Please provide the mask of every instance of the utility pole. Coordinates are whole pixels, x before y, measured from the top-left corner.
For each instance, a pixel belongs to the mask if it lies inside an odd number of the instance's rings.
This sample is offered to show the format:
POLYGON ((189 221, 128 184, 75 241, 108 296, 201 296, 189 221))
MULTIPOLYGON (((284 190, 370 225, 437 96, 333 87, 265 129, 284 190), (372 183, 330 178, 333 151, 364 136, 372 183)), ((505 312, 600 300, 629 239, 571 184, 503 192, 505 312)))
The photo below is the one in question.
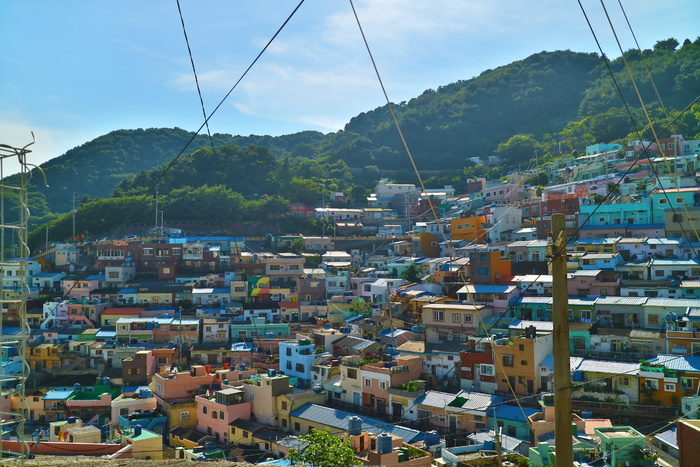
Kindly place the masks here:
POLYGON ((566 241, 565 220, 564 214, 559 213, 551 215, 552 229, 551 245, 550 249, 552 265, 553 293, 553 327, 554 385, 555 427, 556 467, 570 467, 573 463, 571 400, 570 365, 568 312, 566 241))
POLYGON ((73 242, 76 243, 76 234, 75 230, 76 220, 76 212, 75 201, 76 201, 75 197, 75 193, 73 193, 72 200, 72 211, 71 209, 72 217, 72 234, 73 242))

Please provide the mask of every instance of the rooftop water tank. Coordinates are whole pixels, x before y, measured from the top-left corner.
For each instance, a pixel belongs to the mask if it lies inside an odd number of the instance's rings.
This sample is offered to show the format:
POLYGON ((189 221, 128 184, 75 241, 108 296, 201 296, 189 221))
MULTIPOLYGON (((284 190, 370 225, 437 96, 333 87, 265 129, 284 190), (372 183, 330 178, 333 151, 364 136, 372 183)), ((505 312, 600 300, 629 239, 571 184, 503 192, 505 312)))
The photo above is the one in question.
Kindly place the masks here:
POLYGON ((432 446, 440 443, 440 437, 439 433, 435 430, 430 430, 432 431, 427 431, 425 434, 425 442, 426 446, 432 446))
POLYGON ((149 399, 154 396, 152 396, 152 392, 150 389, 142 388, 140 391, 140 398, 143 399, 149 399))
POLYGON ((362 430, 362 419, 357 416, 351 416, 348 421, 349 424, 348 429, 348 433, 353 436, 357 436, 361 434, 362 430))
POLYGON ((268 377, 271 378, 276 377, 277 373, 276 370, 272 369, 268 369, 268 377))
POLYGON ((135 425, 133 435, 133 437, 137 437, 141 435, 142 433, 142 426, 140 425, 135 425))
POLYGON ((392 436, 388 433, 380 433, 377 437, 377 450, 379 454, 386 454, 392 452, 392 436))
POLYGON ((75 424, 77 420, 77 417, 73 416, 67 418, 67 423, 70 424, 75 424))

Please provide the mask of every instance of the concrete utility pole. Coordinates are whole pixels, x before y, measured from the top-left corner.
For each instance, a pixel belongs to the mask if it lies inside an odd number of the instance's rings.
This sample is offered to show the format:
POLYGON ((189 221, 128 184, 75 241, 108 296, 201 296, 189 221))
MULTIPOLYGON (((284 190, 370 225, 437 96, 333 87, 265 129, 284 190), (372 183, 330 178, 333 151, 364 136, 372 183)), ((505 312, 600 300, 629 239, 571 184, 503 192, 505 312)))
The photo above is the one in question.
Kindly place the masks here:
POLYGON ((554 390, 556 467, 569 467, 573 465, 572 425, 569 340, 566 243, 565 218, 564 214, 558 213, 552 215, 552 243, 551 247, 553 288, 553 322, 554 390))

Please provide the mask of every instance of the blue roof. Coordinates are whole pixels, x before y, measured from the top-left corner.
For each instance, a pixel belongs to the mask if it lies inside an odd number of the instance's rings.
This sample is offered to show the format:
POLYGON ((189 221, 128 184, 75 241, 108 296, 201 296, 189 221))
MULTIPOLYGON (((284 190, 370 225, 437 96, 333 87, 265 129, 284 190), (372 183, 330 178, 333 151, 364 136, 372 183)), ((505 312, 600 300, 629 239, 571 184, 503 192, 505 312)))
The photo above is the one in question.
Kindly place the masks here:
POLYGON ((3 327, 2 330, 2 334, 5 335, 13 335, 20 334, 22 330, 20 327, 3 327))
POLYGON ((139 291, 135 288, 123 288, 125 289, 121 289, 117 292, 120 294, 135 294, 139 291))
POLYGON ((240 352, 249 352, 251 351, 253 347, 253 343, 251 342, 234 342, 236 343, 232 343, 231 350, 231 351, 240 352))
POLYGON ((105 330, 99 329, 96 334, 96 339, 97 337, 101 338, 105 338, 116 337, 116 331, 109 330, 105 330))
POLYGON ((58 275, 61 273, 47 272, 41 272, 43 273, 38 273, 31 276, 33 277, 53 277, 58 275))
POLYGON ((347 323, 353 323, 357 321, 361 320, 367 317, 367 316, 360 314, 356 315, 354 315, 346 318, 343 320, 347 323))
POLYGON ((677 371, 681 371, 700 372, 700 356, 691 356, 675 355, 661 354, 654 358, 649 360, 650 363, 658 363, 669 369, 677 371))
POLYGON ((94 280, 103 281, 105 280, 105 276, 102 274, 98 274, 96 275, 91 275, 86 278, 86 280, 94 280))
POLYGON ((676 426, 672 425, 668 430, 658 433, 653 437, 660 441, 674 448, 678 449, 677 435, 676 430, 676 426))
POLYGON ((488 416, 492 417, 495 415, 499 419, 504 419, 518 421, 527 423, 527 417, 540 412, 540 410, 529 408, 506 405, 496 405, 487 409, 488 416))
POLYGON ((45 396, 44 394, 43 400, 63 400, 68 398, 74 391, 70 390, 51 390, 53 391, 49 391, 45 396))
MULTIPOLYGON (((346 431, 349 426, 349 418, 357 415, 356 414, 311 403, 307 403, 290 413, 290 416, 313 421, 335 429, 346 431)), ((409 444, 421 441, 425 438, 425 433, 417 430, 397 425, 388 424, 384 421, 368 417, 362 417, 362 425, 361 429, 374 434, 387 433, 401 437, 405 443, 409 444)))
POLYGON ((396 329, 386 328, 379 333, 380 336, 391 337, 397 337, 405 333, 409 333, 410 331, 402 329, 396 329))

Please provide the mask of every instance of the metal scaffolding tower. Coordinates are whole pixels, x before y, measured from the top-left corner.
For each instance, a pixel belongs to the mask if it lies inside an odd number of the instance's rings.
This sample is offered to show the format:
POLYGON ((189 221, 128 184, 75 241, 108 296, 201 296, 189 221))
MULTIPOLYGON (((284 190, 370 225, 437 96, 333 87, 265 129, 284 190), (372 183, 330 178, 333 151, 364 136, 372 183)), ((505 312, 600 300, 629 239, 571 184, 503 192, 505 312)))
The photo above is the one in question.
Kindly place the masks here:
POLYGON ((26 360, 26 348, 30 330, 26 314, 27 300, 29 296, 28 269, 29 250, 27 241, 29 212, 27 194, 32 165, 26 162, 30 144, 21 149, 0 143, 0 309, 2 318, 0 322, 0 347, 3 358, 3 367, 0 376, 2 395, 0 399, 0 455, 8 460, 12 458, 23 464, 29 453, 29 445, 24 439, 24 426, 28 417, 29 409, 25 396, 25 383, 29 375, 30 368, 26 360), (7 317, 16 312, 21 330, 17 333, 6 333, 3 328, 7 317), (19 165, 19 173, 5 176, 6 167, 19 165), (19 443, 2 442, 9 437, 11 439, 18 439, 19 443), (16 271, 11 278, 5 275, 10 271, 16 271))

